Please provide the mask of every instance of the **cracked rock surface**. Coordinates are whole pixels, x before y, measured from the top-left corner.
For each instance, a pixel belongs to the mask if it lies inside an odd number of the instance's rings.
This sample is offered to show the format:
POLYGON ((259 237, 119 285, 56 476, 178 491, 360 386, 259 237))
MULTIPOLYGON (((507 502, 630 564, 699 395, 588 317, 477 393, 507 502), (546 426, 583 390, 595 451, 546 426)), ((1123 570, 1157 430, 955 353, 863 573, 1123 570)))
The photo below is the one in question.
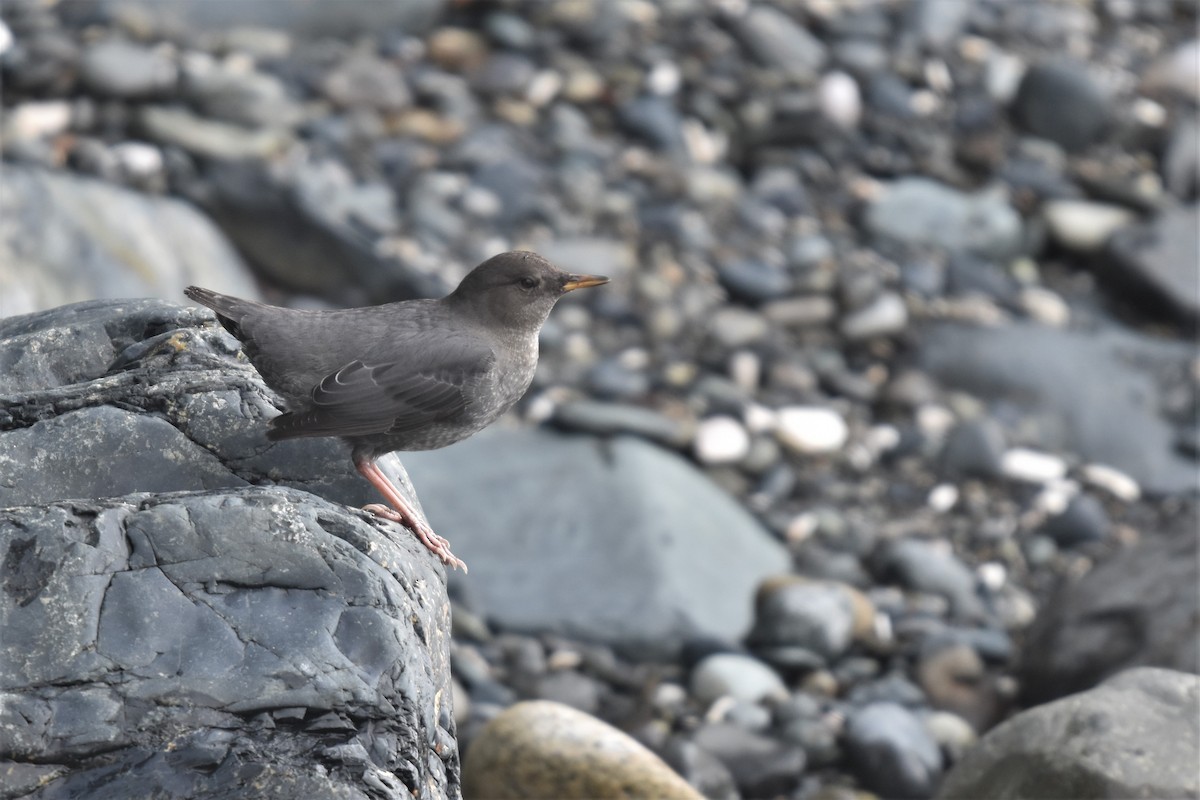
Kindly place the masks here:
POLYGON ((406 531, 351 507, 371 499, 338 444, 327 440, 271 445, 263 437, 263 421, 274 413, 269 392, 208 315, 156 301, 104 301, 0 321, 0 626, 0 797, 457 797, 459 776, 456 736, 449 699, 449 610, 441 567, 406 531))

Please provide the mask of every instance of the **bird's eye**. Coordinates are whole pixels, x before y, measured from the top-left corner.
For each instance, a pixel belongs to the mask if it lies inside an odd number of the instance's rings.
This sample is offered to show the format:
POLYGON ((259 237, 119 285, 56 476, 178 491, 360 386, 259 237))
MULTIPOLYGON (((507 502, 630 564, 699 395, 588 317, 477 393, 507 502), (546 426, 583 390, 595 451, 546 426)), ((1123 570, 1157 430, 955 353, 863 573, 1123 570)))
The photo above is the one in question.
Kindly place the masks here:
POLYGON ((527 290, 531 290, 537 287, 538 282, 535 278, 527 276, 520 279, 519 284, 521 287, 527 290))

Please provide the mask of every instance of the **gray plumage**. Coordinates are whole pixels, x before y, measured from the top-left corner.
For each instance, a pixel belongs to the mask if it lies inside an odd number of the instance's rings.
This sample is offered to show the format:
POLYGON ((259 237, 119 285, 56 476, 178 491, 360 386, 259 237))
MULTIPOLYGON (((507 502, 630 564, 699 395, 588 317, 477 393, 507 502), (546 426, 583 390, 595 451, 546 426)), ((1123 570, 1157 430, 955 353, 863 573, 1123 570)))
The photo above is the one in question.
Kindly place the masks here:
POLYGON ((556 301, 568 290, 606 283, 607 277, 568 274, 533 252, 510 252, 493 257, 470 272, 453 293, 441 299, 404 301, 380 306, 333 311, 292 310, 232 297, 196 287, 186 289, 187 296, 215 311, 222 325, 241 341, 245 352, 267 384, 284 398, 289 410, 269 423, 267 436, 273 440, 307 436, 339 436, 352 443, 354 463, 375 484, 376 479, 363 470, 379 456, 392 451, 435 449, 457 442, 487 426, 516 403, 529 387, 538 361, 538 335, 556 301))

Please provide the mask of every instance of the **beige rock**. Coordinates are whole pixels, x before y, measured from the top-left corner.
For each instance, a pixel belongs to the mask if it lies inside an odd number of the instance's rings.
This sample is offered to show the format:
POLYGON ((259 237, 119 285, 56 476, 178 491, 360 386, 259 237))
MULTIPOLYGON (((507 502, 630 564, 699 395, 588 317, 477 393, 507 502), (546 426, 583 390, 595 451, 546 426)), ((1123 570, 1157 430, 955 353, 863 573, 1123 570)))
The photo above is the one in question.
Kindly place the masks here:
POLYGON ((463 768, 463 792, 467 800, 581 800, 599 798, 661 798, 665 800, 699 800, 702 796, 659 758, 628 735, 587 714, 551 701, 531 701, 515 704, 488 723, 469 748, 463 768))

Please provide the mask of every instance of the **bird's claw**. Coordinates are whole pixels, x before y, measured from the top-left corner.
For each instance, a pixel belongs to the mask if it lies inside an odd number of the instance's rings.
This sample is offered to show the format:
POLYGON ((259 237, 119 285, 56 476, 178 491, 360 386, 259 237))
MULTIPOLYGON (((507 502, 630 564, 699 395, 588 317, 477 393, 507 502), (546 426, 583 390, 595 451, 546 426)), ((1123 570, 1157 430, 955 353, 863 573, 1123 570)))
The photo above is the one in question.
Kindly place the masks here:
POLYGON ((463 569, 464 574, 468 572, 466 564, 451 552, 449 541, 435 533, 429 526, 414 518, 409 518, 397 510, 381 504, 369 504, 362 509, 377 516, 400 523, 410 528, 426 548, 436 555, 447 567, 463 569))

